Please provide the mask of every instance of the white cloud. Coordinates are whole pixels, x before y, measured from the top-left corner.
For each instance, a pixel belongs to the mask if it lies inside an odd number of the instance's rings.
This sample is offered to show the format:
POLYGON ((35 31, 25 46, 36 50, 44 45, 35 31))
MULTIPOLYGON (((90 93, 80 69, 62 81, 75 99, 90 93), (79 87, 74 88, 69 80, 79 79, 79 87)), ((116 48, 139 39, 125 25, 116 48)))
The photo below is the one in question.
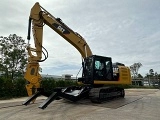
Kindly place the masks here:
MULTIPOLYGON (((113 57, 112 58, 114 62, 118 61, 127 65, 131 65, 136 62, 140 62, 144 65, 140 70, 141 74, 145 75, 151 68, 160 73, 160 38, 160 16, 159 18, 160 10, 160 6, 159 8, 160 1, 156 0, 153 1, 149 0, 127 0, 129 1, 124 0, 118 1, 120 0, 111 1, 113 0, 104 0, 100 1, 94 0, 90 1, 82 0, 72 0, 68 1, 64 0, 58 0, 50 1, 38 0, 42 6, 54 16, 62 19, 64 23, 68 25, 70 28, 79 33, 84 37, 91 48, 94 54, 113 57)), ((49 58, 45 62, 40 64, 44 72, 44 73, 55 74, 59 74, 59 75, 70 72, 75 75, 81 66, 81 57, 78 51, 50 28, 46 26, 44 28, 44 47, 48 50, 49 54, 49 58)), ((26 39, 27 35, 28 23, 28 19, 31 7, 35 4, 35 1, 10 0, 0 1, 0 17, 1 15, 0 24, 0 30, 1 36, 7 36, 12 33, 14 33, 26 39)))

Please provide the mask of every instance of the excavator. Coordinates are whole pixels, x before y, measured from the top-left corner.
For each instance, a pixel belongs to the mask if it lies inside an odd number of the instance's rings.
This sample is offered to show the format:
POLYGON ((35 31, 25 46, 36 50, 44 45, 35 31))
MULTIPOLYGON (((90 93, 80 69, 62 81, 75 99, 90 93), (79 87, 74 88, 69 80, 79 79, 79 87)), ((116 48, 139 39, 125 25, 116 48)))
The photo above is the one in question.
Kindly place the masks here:
POLYGON ((30 97, 22 104, 27 105, 34 101, 38 97, 42 95, 48 97, 38 108, 44 109, 53 101, 62 98, 75 102, 85 98, 89 99, 92 103, 101 103, 105 101, 109 100, 113 98, 122 97, 122 99, 125 95, 124 88, 117 86, 126 84, 127 85, 131 84, 131 76, 129 68, 123 64, 118 62, 112 64, 112 58, 98 55, 93 55, 91 50, 85 39, 81 35, 74 31, 65 24, 60 18, 56 18, 52 15, 46 10, 37 2, 31 9, 29 18, 28 33, 27 39, 30 41, 31 25, 32 27, 33 35, 35 46, 35 48, 31 47, 29 43, 27 48, 28 52, 28 62, 26 67, 26 71, 24 77, 28 83, 26 86, 27 92, 30 97), (52 93, 47 93, 42 87, 41 89, 41 84, 42 78, 39 72, 40 67, 38 62, 43 62, 48 58, 48 54, 47 50, 43 46, 43 26, 46 25, 57 33, 72 45, 78 50, 82 57, 82 75, 77 81, 80 85, 61 88, 60 87, 54 88, 52 93))

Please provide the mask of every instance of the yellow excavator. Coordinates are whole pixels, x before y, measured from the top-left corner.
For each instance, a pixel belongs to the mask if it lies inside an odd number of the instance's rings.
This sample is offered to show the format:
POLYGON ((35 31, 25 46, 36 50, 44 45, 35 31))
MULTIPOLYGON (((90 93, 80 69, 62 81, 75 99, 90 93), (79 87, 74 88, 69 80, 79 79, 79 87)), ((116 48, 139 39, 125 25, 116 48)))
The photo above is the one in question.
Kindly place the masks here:
POLYGON ((111 85, 118 85, 131 84, 131 80, 130 69, 121 63, 112 63, 111 57, 106 57, 97 55, 93 55, 91 50, 85 39, 81 35, 74 31, 65 24, 60 18, 56 18, 52 15, 46 10, 37 2, 32 8, 30 14, 29 19, 28 32, 28 36, 27 38, 30 42, 30 35, 31 27, 32 25, 33 34, 34 38, 35 48, 33 48, 28 44, 27 51, 28 49, 28 62, 25 73, 24 78, 29 82, 26 86, 27 92, 30 97, 22 105, 27 105, 41 95, 48 97, 38 108, 44 109, 54 100, 59 98, 63 98, 67 99, 71 101, 77 101, 83 98, 89 98, 93 102, 100 103, 109 99, 117 97, 124 97, 125 93, 124 88, 118 87, 114 87, 111 85), (46 60, 48 56, 48 52, 43 46, 43 28, 44 24, 48 26, 57 33, 61 36, 72 45, 79 51, 82 57, 82 77, 78 78, 78 83, 82 85, 78 86, 72 86, 64 88, 55 88, 52 94, 46 93, 42 87, 41 89, 41 80, 42 78, 39 72, 39 62, 42 62, 46 60), (42 59, 42 54, 44 55, 44 59, 42 59))

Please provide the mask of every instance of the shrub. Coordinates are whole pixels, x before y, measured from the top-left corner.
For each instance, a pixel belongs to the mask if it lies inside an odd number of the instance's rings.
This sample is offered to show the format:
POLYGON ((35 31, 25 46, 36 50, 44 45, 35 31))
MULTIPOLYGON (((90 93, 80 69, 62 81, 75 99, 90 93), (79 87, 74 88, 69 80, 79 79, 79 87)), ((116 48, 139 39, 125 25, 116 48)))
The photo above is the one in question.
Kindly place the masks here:
POLYGON ((25 89, 25 80, 22 78, 21 78, 14 80, 4 78, 0 77, 0 99, 6 99, 15 97, 19 97, 26 96, 27 94, 26 90, 25 89))
POLYGON ((45 91, 48 92, 52 92, 54 88, 59 87, 65 87, 77 85, 76 82, 77 81, 69 80, 62 80, 56 79, 56 80, 53 78, 43 78, 41 83, 41 87, 44 88, 45 91))

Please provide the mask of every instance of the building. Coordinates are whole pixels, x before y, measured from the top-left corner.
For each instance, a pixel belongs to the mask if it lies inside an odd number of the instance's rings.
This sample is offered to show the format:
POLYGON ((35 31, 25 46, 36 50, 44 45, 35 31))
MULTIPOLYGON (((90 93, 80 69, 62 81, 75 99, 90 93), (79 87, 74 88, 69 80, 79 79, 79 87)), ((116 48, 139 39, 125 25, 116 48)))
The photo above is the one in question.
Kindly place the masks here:
POLYGON ((160 78, 153 78, 147 77, 149 78, 132 78, 132 85, 141 86, 151 86, 160 87, 160 78))
POLYGON ((132 85, 140 86, 144 86, 144 82, 143 78, 132 78, 132 85))
POLYGON ((59 80, 76 80, 76 78, 71 76, 74 76, 71 74, 62 74, 61 76, 55 75, 41 74, 42 78, 51 78, 59 80))

